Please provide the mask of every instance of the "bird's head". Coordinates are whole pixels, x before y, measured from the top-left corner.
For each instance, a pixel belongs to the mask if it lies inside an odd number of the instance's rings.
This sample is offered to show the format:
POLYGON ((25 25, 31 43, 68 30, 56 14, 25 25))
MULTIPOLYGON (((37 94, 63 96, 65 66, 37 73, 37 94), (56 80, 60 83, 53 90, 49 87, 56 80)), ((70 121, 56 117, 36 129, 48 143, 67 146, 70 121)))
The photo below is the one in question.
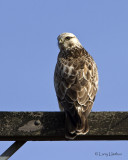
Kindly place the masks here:
POLYGON ((59 35, 57 39, 58 41, 58 45, 61 51, 62 49, 65 50, 69 50, 73 48, 78 47, 78 48, 82 47, 82 46, 77 38, 74 34, 70 33, 63 33, 59 35))

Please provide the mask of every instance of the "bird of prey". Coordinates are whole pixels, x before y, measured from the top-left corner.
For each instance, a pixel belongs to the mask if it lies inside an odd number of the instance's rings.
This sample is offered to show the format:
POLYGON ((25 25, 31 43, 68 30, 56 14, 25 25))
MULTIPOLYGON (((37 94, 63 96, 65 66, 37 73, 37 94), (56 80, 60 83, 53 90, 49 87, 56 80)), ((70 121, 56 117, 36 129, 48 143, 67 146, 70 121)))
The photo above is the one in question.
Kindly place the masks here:
POLYGON ((98 73, 96 64, 93 59, 89 54, 83 47, 75 35, 71 33, 63 33, 58 36, 58 44, 60 51, 58 56, 54 74, 54 84, 57 97, 60 109, 65 112, 65 137, 69 139, 73 139, 78 135, 84 135, 89 131, 88 120, 88 116, 91 111, 95 98, 98 87, 98 73))

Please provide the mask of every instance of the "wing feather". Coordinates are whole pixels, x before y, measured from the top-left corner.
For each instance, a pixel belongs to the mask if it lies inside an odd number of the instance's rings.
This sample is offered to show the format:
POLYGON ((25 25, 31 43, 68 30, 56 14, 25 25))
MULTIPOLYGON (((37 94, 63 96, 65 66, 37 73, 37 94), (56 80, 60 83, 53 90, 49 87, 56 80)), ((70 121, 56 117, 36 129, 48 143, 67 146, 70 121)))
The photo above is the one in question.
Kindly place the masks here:
MULTIPOLYGON (((54 83, 56 92, 58 99, 59 102, 62 108, 67 112, 69 113, 66 115, 71 117, 73 128, 76 128, 77 132, 86 132, 85 129, 85 124, 87 124, 86 120, 92 108, 98 87, 98 74, 96 65, 94 61, 91 56, 84 54, 83 55, 83 56, 75 58, 69 59, 62 56, 59 56, 54 75, 54 83), (76 123, 73 119, 77 119, 77 125, 76 123), (84 128, 80 128, 83 127, 84 125, 84 128)), ((62 55, 62 54, 63 53, 59 54, 62 55)))

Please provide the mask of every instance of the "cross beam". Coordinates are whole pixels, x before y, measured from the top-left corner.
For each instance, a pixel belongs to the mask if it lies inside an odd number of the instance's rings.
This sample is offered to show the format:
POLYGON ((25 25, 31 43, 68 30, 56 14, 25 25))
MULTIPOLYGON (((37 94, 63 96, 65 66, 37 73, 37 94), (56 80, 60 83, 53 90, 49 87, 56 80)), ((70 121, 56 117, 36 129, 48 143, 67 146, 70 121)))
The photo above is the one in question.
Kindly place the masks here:
MULTIPOLYGON (((66 139, 65 138, 65 116, 64 112, 0 112, 0 141, 52 141, 59 141, 68 140, 66 139)), ((79 136, 74 140, 128 140, 128 112, 91 112, 89 118, 89 122, 90 130, 88 134, 83 136, 79 136)))
MULTIPOLYGON (((0 112, 0 141, 17 141, 11 145, 0 157, 0 160, 8 160, 20 147, 26 143, 26 141, 63 141, 68 139, 65 139, 65 116, 64 112, 0 112)), ((91 112, 90 116, 89 117, 89 122, 90 130, 88 134, 83 136, 79 136, 74 139, 75 140, 128 140, 128 112, 91 112)))

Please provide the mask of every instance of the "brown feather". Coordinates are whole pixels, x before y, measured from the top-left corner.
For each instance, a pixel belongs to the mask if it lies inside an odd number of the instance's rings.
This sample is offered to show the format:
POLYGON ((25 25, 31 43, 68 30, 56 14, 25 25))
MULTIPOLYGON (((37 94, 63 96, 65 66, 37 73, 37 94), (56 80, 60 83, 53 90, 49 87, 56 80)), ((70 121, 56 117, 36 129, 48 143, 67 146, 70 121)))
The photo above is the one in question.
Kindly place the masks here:
POLYGON ((96 65, 93 59, 84 48, 74 48, 70 50, 61 50, 58 56, 58 58, 55 70, 54 77, 54 82, 56 93, 58 98, 59 104, 64 110, 66 112, 67 120, 66 118, 66 123, 68 123, 66 127, 67 137, 73 138, 77 135, 82 134, 86 134, 88 130, 88 125, 87 118, 89 114, 91 111, 96 94, 98 87, 98 73, 96 65))

